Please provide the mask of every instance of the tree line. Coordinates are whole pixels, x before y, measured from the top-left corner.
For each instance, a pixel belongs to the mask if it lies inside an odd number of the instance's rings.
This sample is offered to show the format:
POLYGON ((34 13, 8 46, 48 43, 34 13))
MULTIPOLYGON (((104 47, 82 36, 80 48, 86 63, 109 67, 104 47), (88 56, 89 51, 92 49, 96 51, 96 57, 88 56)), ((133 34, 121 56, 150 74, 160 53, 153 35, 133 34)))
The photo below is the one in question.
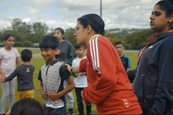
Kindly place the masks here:
MULTIPOLYGON (((9 34, 9 33, 14 35, 15 37, 15 46, 18 47, 33 47, 34 42, 35 43, 39 43, 40 40, 43 36, 48 35, 53 35, 54 31, 54 29, 49 29, 49 28, 45 23, 41 22, 37 22, 33 23, 34 24, 23 22, 21 19, 17 18, 16 18, 11 21, 11 27, 5 28, 0 31, 0 35, 1 43, 3 43, 3 39, 4 35, 9 34)), ((141 48, 147 44, 152 37, 152 33, 150 29, 133 29, 133 32, 128 29, 118 29, 123 31, 118 31, 112 32, 117 29, 109 29, 111 30, 106 30, 105 36, 107 36, 113 44, 117 41, 123 41, 126 48, 127 49, 139 50, 141 48)), ((76 40, 74 36, 75 28, 69 28, 65 30, 65 38, 74 44, 76 43, 76 40)))

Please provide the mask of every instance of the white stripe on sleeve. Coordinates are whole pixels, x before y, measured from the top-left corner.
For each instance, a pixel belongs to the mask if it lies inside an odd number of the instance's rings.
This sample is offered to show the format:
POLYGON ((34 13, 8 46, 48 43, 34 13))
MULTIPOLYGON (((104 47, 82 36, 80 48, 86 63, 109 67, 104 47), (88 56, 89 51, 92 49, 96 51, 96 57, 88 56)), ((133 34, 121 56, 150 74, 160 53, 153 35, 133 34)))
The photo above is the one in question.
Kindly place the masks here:
POLYGON ((90 50, 92 61, 94 71, 95 69, 100 75, 101 73, 100 68, 99 55, 98 42, 98 36, 95 37, 97 38, 93 38, 90 42, 90 50))

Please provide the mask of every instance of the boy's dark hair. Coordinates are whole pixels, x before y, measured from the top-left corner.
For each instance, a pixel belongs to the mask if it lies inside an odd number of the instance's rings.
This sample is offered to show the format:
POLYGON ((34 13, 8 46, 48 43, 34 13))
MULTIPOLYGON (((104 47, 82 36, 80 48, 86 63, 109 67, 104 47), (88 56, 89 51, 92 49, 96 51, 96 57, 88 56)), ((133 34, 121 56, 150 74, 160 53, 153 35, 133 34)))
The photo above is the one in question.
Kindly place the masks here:
POLYGON ((75 49, 78 49, 84 46, 82 45, 76 44, 74 45, 75 49))
POLYGON ((35 99, 29 98, 24 98, 24 99, 17 101, 12 107, 10 115, 32 115, 30 114, 39 115, 43 115, 43 108, 41 104, 37 101, 35 99))
POLYGON ((43 48, 49 48, 54 49, 58 48, 59 44, 57 38, 52 36, 46 35, 48 36, 44 36, 42 40, 40 41, 39 45, 40 49, 43 48))
POLYGON ((119 41, 115 42, 114 46, 121 44, 123 45, 123 41, 119 41))
POLYGON ((31 50, 27 49, 24 49, 21 53, 21 57, 22 61, 27 62, 25 61, 30 61, 32 57, 32 53, 31 50))
POLYGON ((12 34, 6 34, 4 37, 4 41, 7 41, 9 37, 14 37, 14 35, 12 34))

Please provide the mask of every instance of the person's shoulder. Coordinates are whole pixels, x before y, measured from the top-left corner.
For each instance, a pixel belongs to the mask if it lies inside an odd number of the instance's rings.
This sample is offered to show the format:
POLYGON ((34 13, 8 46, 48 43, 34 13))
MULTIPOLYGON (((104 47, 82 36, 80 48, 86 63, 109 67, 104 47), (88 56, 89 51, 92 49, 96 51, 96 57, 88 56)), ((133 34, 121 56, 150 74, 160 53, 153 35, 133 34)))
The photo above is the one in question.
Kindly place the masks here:
POLYGON ((79 60, 83 58, 76 57, 76 59, 75 57, 73 61, 79 60))
POLYGON ((12 46, 11 50, 16 53, 18 54, 18 52, 17 48, 13 47, 12 46))
POLYGON ((166 41, 169 40, 173 40, 172 38, 173 36, 173 32, 166 32, 164 33, 158 34, 157 37, 157 41, 162 40, 166 41))
POLYGON ((5 49, 6 48, 2 47, 1 46, 0 51, 4 51, 5 49))
POLYGON ((43 65, 42 64, 40 68, 46 67, 47 64, 45 62, 43 65))
POLYGON ((29 65, 34 68, 35 68, 35 66, 31 64, 29 65))
POLYGON ((35 66, 31 64, 27 65, 31 68, 35 68, 35 66))
POLYGON ((67 40, 65 40, 61 43, 70 44, 71 44, 71 42, 67 40))
POLYGON ((14 69, 18 71, 24 70, 25 66, 22 64, 19 65, 14 69))
POLYGON ((17 51, 18 51, 17 48, 13 47, 10 49, 17 51))
POLYGON ((108 40, 108 38, 102 35, 98 34, 95 35, 90 38, 90 42, 91 42, 95 43, 95 41, 97 41, 96 44, 98 42, 103 42, 103 43, 108 40))
POLYGON ((165 38, 162 40, 162 44, 165 46, 169 46, 173 47, 172 43, 173 41, 172 37, 173 39, 173 32, 168 32, 170 33, 166 33, 164 34, 159 36, 159 38, 163 38, 161 37, 165 38))
POLYGON ((66 71, 67 67, 65 64, 64 65, 63 63, 60 67, 60 69, 65 69, 66 71))

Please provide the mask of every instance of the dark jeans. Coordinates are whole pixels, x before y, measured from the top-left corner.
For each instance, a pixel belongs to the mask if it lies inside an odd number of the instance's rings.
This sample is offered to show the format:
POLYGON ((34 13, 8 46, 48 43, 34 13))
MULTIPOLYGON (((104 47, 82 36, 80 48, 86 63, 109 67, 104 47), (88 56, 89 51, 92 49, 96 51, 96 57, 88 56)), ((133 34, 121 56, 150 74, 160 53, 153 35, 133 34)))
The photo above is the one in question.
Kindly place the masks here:
POLYGON ((45 115, 66 115, 66 107, 65 106, 60 108, 56 108, 46 107, 45 104, 43 108, 44 114, 45 115))
MULTIPOLYGON (((85 88, 75 88, 75 91, 77 99, 77 103, 78 107, 79 115, 84 115, 84 109, 83 100, 81 96, 81 91, 85 88)), ((86 103, 86 107, 87 115, 91 115, 91 103, 87 102, 84 103, 86 103)))

